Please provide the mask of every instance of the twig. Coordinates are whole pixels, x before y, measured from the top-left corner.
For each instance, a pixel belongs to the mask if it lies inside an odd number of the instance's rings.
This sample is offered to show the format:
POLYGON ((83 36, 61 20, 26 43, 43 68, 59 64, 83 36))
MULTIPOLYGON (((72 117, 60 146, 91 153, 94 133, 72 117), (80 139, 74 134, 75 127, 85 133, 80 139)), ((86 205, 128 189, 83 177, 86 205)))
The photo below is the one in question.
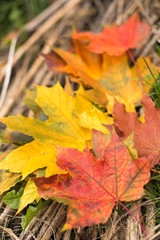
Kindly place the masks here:
POLYGON ((152 24, 152 22, 150 18, 145 10, 145 8, 143 6, 142 2, 139 0, 134 0, 136 4, 139 8, 144 17, 147 19, 148 23, 152 24))
POLYGON ((11 229, 1 226, 0 225, 0 229, 1 229, 7 233, 12 237, 12 239, 16 240, 20 240, 13 232, 11 229))
POLYGON ((64 240, 70 240, 71 234, 71 229, 68 229, 65 233, 63 239, 64 240))
POLYGON ((149 236, 152 237, 150 236, 154 236, 155 232, 154 228, 156 224, 156 205, 154 201, 153 204, 148 206, 147 206, 145 218, 146 220, 146 233, 149 239, 150 239, 149 236))
POLYGON ((122 22, 122 15, 124 4, 124 0, 118 0, 117 16, 116 23, 117 24, 121 24, 122 22))
POLYGON ((115 14, 115 9, 117 4, 117 0, 115 0, 111 2, 113 3, 111 4, 110 4, 105 13, 102 19, 101 24, 102 26, 108 22, 110 22, 114 20, 115 14))
MULTIPOLYGON (((54 14, 40 26, 36 32, 20 47, 15 54, 15 56, 13 60, 13 65, 15 65, 18 61, 30 47, 38 41, 48 30, 64 16, 68 13, 69 13, 68 9, 72 10, 71 9, 73 8, 83 0, 71 0, 66 2, 68 3, 66 4, 58 11, 54 14)), ((0 82, 1 82, 5 74, 6 68, 6 66, 4 66, 1 71, 1 73, 0 82)))
MULTIPOLYGON (((142 57, 143 56, 149 55, 148 54, 151 49, 155 44, 157 40, 157 38, 158 37, 154 36, 153 37, 148 43, 141 53, 142 57)), ((137 53, 134 54, 137 56, 137 53)), ((138 52, 137 50, 138 54, 140 51, 138 52)))
MULTIPOLYGON (((51 46, 53 45, 64 28, 67 24, 67 20, 72 16, 73 16, 74 12, 78 6, 78 4, 83 0, 76 0, 72 1, 70 0, 63 8, 59 10, 61 12, 56 14, 61 17, 65 15, 65 18, 63 18, 63 21, 57 26, 56 31, 55 31, 53 36, 48 40, 48 44, 47 44, 43 47, 42 52, 46 54, 47 53, 51 50, 51 46), (72 10, 68 11, 68 8, 72 10)), ((45 60, 41 57, 38 57, 32 65, 27 74, 23 79, 23 80, 12 98, 10 100, 8 104, 6 104, 5 108, 3 107, 1 111, 1 117, 6 115, 10 109, 13 105, 15 101, 20 95, 23 90, 32 79, 35 74, 41 66, 44 61, 45 60)), ((52 21, 53 27, 56 22, 57 21, 52 21)))
POLYGON ((123 22, 125 20, 135 12, 137 8, 137 6, 134 1, 130 1, 128 5, 127 3, 127 5, 124 9, 121 17, 121 21, 123 22))
POLYGON ((10 79, 12 68, 13 59, 15 51, 15 49, 17 41, 17 37, 14 37, 11 44, 9 52, 8 61, 6 69, 6 75, 4 81, 2 90, 0 100, 0 108, 1 108, 5 98, 7 91, 9 85, 10 79))
MULTIPOLYGON (((160 239, 156 237, 160 237, 160 232, 158 232, 149 239, 151 240, 153 240, 160 239)), ((146 238, 145 240, 147 240, 146 238)))
POLYGON ((95 4, 96 5, 98 10, 99 10, 99 14, 102 15, 103 15, 105 10, 103 5, 101 1, 99 0, 93 0, 95 4))
POLYGON ((41 13, 36 17, 24 26, 24 30, 28 32, 34 31, 39 26, 54 13, 59 8, 66 2, 69 0, 61 0, 60 2, 60 0, 55 2, 47 8, 41 13))

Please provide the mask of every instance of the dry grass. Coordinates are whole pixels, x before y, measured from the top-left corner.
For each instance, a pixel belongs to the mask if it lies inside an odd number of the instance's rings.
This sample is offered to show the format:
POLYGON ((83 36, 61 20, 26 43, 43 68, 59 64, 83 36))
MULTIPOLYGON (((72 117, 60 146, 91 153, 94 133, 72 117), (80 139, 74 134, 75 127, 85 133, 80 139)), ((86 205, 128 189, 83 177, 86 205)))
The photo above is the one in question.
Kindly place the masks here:
MULTIPOLYGON (((35 84, 45 85, 50 86, 54 84, 54 81, 58 80, 62 83, 64 79, 52 72, 48 72, 44 59, 38 54, 41 52, 46 53, 50 52, 53 44, 66 48, 67 41, 74 27, 80 30, 91 30, 97 32, 102 28, 104 24, 115 22, 119 24, 126 19, 136 11, 139 11, 143 18, 153 26, 152 32, 152 36, 142 50, 136 52, 137 57, 140 54, 144 55, 153 54, 153 62, 158 63, 160 62, 154 47, 157 40, 160 40, 160 31, 157 26, 160 22, 160 0, 96 0, 56 0, 51 6, 25 26, 24 28, 28 35, 28 39, 24 42, 20 44, 22 31, 12 34, 12 43, 9 49, 2 50, 3 57, 0 58, 0 64, 1 70, 0 81, 2 92, 0 103, 1 107, 0 116, 13 115, 20 113, 31 116, 32 114, 27 108, 22 101, 25 89, 35 84)), ((119 217, 116 210, 112 215, 105 227, 99 226, 90 227, 83 229, 69 230, 64 233, 60 231, 65 221, 66 215, 66 207, 54 202, 42 209, 30 223, 23 233, 20 224, 20 219, 21 215, 14 217, 15 212, 8 207, 5 207, 1 200, 0 207, 0 240, 12 239, 19 240, 47 240, 51 239, 60 240, 68 240, 72 239, 79 240, 92 240, 96 239, 107 240, 134 240, 143 239, 141 231, 134 220, 126 213, 119 217)), ((159 225, 155 226, 155 203, 150 201, 143 203, 139 203, 139 206, 145 205, 147 227, 146 228, 148 239, 153 240, 160 239, 159 225)), ((131 209, 137 217, 140 218, 136 205, 132 205, 131 209)))

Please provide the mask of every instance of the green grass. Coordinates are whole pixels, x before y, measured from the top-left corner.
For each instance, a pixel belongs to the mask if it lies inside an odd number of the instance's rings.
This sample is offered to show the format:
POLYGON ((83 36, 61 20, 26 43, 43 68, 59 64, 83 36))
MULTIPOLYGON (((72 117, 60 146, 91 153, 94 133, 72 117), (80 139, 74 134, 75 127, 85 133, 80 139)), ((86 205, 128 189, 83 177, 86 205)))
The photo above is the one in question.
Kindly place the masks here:
POLYGON ((151 93, 150 94, 151 97, 155 103, 156 107, 160 107, 160 74, 159 72, 157 79, 156 79, 154 84, 153 84, 151 93))
POLYGON ((158 71, 158 76, 154 76, 154 75, 146 60, 144 59, 146 58, 143 58, 146 65, 150 72, 151 76, 154 80, 155 81, 153 85, 152 84, 152 88, 149 94, 149 95, 155 103, 156 108, 157 107, 160 107, 160 74, 158 71))
MULTIPOLYGON (((160 224, 160 166, 159 164, 154 167, 153 171, 151 171, 151 177, 149 182, 145 187, 145 191, 146 195, 144 198, 147 200, 152 200, 155 204, 156 209, 155 218, 156 225, 160 224)), ((154 76, 149 66, 145 60, 144 58, 144 60, 145 62, 151 74, 151 75, 155 81, 149 94, 149 95, 155 103, 155 105, 158 109, 160 106, 160 74, 158 71, 158 76, 154 76)), ((157 53, 160 57, 160 47, 158 46, 156 47, 157 53)))
POLYGON ((54 1, 48 0, 1 0, 0 3, 0 43, 2 39, 2 38, 6 36, 9 32, 16 30, 20 28, 26 23, 32 19, 40 13, 48 6, 54 1))

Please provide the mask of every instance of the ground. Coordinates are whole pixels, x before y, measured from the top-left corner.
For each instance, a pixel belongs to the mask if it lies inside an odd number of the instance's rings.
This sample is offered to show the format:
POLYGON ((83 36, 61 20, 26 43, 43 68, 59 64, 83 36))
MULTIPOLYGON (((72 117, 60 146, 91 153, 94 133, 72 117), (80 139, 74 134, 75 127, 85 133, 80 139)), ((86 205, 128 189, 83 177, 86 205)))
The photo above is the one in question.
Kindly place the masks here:
MULTIPOLYGON (((48 53, 53 45, 67 48, 67 41, 73 29, 84 31, 90 30, 96 32, 100 31, 105 24, 112 23, 120 24, 137 11, 143 19, 152 25, 152 36, 145 44, 142 50, 136 50, 136 56, 141 55, 145 56, 151 54, 153 63, 160 64, 160 59, 158 55, 160 52, 160 46, 158 49, 158 40, 160 43, 160 32, 158 28, 160 25, 160 4, 159 0, 112 0, 57 0, 37 18, 35 18, 24 26, 27 37, 23 39, 22 35, 22 31, 14 32, 6 37, 13 43, 9 46, 15 50, 15 42, 17 47, 14 55, 11 75, 8 80, 9 80, 7 91, 4 90, 4 98, 1 102, 1 109, 0 116, 15 115, 21 113, 27 116, 32 116, 33 114, 21 100, 24 96, 24 90, 34 84, 49 86, 53 85, 58 79, 63 87, 64 83, 64 77, 56 74, 47 70, 46 64, 43 57, 38 54, 43 53, 48 53)), ((90 227, 84 229, 68 230, 65 232, 61 232, 61 229, 64 224, 66 217, 67 207, 54 201, 49 203, 35 216, 24 232, 23 232, 20 224, 22 213, 14 216, 15 211, 4 204, 1 199, 0 206, 0 240, 12 239, 31 240, 47 240, 51 239, 60 240, 84 240, 86 239, 91 240, 95 239, 108 240, 133 240, 142 239, 141 232, 139 228, 131 217, 126 214, 122 214, 120 218, 117 211, 114 211, 109 221, 103 226, 99 225, 90 227)), ((146 218, 150 218, 150 225, 147 226, 146 230, 150 240, 160 239, 160 233, 158 236, 154 228, 156 223, 152 217, 155 213, 155 203, 150 200, 143 202, 139 200, 139 205, 146 214, 146 218)), ((3 81, 6 73, 6 67, 9 48, 5 46, 0 53, 3 57, 0 58, 1 73, 0 78, 1 89, 4 89, 3 81)), ((135 215, 140 216, 134 203, 131 208, 135 215)), ((1 144, 1 150, 7 149, 5 145, 1 144)), ((73 83, 73 88, 76 86, 73 83)), ((12 146, 6 146, 9 148, 12 146)))

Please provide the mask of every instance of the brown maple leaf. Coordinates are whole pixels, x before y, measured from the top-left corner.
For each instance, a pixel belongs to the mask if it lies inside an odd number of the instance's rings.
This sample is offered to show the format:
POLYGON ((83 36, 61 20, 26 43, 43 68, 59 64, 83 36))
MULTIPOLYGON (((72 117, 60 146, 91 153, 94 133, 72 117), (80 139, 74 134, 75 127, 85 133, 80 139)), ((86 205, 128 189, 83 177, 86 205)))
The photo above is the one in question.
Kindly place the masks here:
POLYGON ((111 214, 116 202, 117 202, 124 206, 120 201, 130 201, 139 199, 143 194, 143 186, 149 181, 150 175, 150 159, 144 158, 133 160, 124 144, 114 131, 110 142, 108 136, 98 131, 94 131, 93 138, 94 138, 93 149, 94 155, 89 151, 88 147, 82 152, 75 149, 59 147, 57 147, 57 165, 62 169, 66 170, 70 173, 66 175, 57 175, 47 178, 35 178, 34 180, 39 192, 40 196, 46 198, 54 198, 59 201, 69 205, 69 210, 67 218, 67 223, 63 229, 82 227, 94 224, 103 223, 107 221, 111 214), (100 143, 101 141, 102 146, 98 147, 99 144, 94 143, 100 143))
POLYGON ((159 126, 160 118, 160 108, 155 108, 155 104, 151 99, 151 98, 146 95, 144 95, 141 101, 142 105, 144 106, 145 122, 143 123, 138 120, 138 115, 137 113, 127 112, 124 105, 120 103, 115 100, 114 110, 113 111, 113 115, 115 119, 115 125, 117 133, 121 136, 122 139, 124 139, 128 136, 134 131, 134 143, 139 157, 141 157, 148 156, 154 152, 154 156, 151 162, 152 167, 158 163, 160 159, 160 124, 159 126))

